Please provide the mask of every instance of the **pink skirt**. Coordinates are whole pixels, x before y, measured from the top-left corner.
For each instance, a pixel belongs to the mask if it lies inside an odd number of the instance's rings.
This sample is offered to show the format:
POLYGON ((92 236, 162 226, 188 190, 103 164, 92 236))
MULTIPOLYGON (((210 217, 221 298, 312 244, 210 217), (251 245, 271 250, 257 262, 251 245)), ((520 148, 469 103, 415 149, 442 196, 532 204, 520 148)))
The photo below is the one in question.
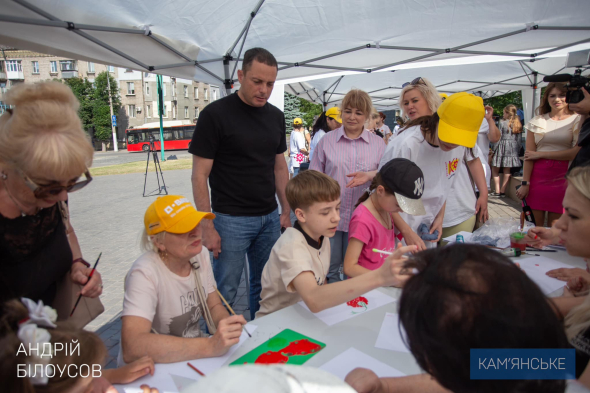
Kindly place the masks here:
POLYGON ((529 193, 526 199, 528 205, 534 210, 545 211, 562 214, 563 210, 562 204, 567 184, 565 177, 568 167, 570 161, 543 159, 535 160, 531 175, 530 182, 529 193))

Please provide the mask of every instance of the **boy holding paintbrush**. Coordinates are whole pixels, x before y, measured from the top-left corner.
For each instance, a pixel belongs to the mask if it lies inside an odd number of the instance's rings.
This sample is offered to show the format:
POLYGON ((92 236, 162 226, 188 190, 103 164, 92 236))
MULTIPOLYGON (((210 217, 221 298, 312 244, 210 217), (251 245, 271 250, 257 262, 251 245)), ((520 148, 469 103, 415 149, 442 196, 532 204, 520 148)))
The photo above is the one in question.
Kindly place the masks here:
POLYGON ((340 217, 340 186, 333 178, 316 171, 311 170, 301 173, 287 183, 286 194, 290 206, 297 218, 293 228, 288 228, 275 244, 262 274, 262 288, 260 308, 255 317, 260 317, 282 309, 303 300, 311 311, 315 313, 344 303, 381 286, 401 286, 409 277, 409 272, 403 266, 403 254, 416 250, 416 246, 399 247, 385 262, 381 268, 358 277, 328 285, 326 278, 330 262, 330 245, 327 238, 334 236, 340 217))

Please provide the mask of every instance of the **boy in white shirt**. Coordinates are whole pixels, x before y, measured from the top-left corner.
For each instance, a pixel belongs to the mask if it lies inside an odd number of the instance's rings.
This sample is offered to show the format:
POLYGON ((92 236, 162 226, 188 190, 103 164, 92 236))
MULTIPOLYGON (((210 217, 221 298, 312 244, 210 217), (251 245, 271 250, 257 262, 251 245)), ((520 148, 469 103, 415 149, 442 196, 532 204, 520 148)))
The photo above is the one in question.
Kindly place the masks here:
POLYGON ((309 309, 315 313, 339 305, 381 286, 402 286, 412 273, 404 267, 403 253, 415 251, 417 246, 398 247, 394 254, 387 258, 382 267, 363 275, 325 286, 330 260, 330 245, 326 238, 334 236, 339 221, 340 189, 338 182, 324 174, 312 169, 301 173, 287 183, 286 194, 289 204, 297 219, 293 227, 287 229, 275 244, 262 274, 262 287, 260 309, 256 314, 257 318, 274 312, 303 300, 309 309))

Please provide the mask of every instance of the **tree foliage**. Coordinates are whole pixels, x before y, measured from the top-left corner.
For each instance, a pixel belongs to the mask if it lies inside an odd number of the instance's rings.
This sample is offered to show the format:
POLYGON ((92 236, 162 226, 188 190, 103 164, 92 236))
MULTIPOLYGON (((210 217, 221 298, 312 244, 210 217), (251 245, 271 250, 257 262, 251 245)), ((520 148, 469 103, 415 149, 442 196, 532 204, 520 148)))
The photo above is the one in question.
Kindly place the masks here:
POLYGON ((503 116, 503 111, 506 106, 510 104, 514 104, 517 108, 522 109, 523 107, 522 100, 522 96, 520 91, 516 91, 505 95, 489 98, 484 100, 485 105, 493 106, 494 112, 494 116, 503 116))
POLYGON ((71 78, 63 80, 63 83, 70 87, 80 103, 79 115, 84 129, 88 132, 93 126, 95 129, 94 137, 98 140, 103 141, 110 141, 112 138, 111 119, 109 103, 107 75, 110 79, 113 108, 114 113, 117 113, 121 107, 121 102, 116 79, 111 75, 106 72, 102 72, 96 78, 93 85, 87 78, 71 78))
POLYGON ((303 117, 302 117, 304 125, 310 129, 312 129, 315 116, 319 116, 323 111, 323 106, 320 104, 316 104, 308 101, 302 98, 299 98, 300 102, 300 110, 303 114, 303 117))
POLYGON ((322 113, 323 109, 321 104, 315 104, 304 99, 296 96, 289 93, 285 93, 284 98, 284 109, 287 132, 289 133, 292 128, 293 120, 298 117, 303 119, 303 125, 311 129, 313 125, 314 118, 322 113))

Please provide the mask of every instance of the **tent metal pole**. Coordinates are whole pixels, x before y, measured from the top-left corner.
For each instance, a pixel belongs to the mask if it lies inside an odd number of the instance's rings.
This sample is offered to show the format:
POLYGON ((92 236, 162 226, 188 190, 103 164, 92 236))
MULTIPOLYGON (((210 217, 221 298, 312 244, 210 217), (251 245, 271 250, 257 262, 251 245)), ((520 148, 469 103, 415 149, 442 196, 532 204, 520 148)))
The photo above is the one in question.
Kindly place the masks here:
MULTIPOLYGON (((279 68, 279 71, 290 68, 295 67, 302 66, 306 66, 310 67, 309 63, 321 60, 356 51, 370 47, 370 43, 366 45, 360 46, 345 50, 333 53, 323 56, 307 60, 301 62, 291 63, 285 67, 279 68)), ((366 72, 366 70, 362 68, 361 72, 366 72)), ((349 70, 355 70, 353 69, 346 69, 349 70)))
MULTIPOLYGON (((515 86, 530 87, 530 85, 526 84, 520 84, 508 83, 504 83, 499 82, 493 84, 504 85, 515 86)), ((472 81, 460 80, 457 82, 468 83, 473 83, 477 84, 484 83, 486 82, 478 81, 472 81)))
MULTIPOLYGON (((246 31, 243 37, 242 43, 237 57, 239 59, 239 58, 241 55, 246 39, 248 34, 252 19, 250 19, 249 23, 248 23, 246 31)), ((235 62, 233 70, 231 74, 230 79, 233 83, 233 80, 239 61, 240 60, 235 60, 235 62)))
POLYGON ((584 26, 538 26, 538 30, 554 30, 569 31, 590 30, 590 27, 584 26))
POLYGON ((496 84, 501 84, 508 81, 521 78, 525 76, 524 75, 520 75, 515 77, 509 78, 498 82, 494 82, 483 84, 485 85, 478 86, 472 89, 473 90, 478 90, 484 87, 490 86, 496 84))
POLYGON ((31 18, 25 18, 8 15, 0 14, 0 21, 5 22, 32 25, 74 29, 81 30, 102 31, 118 33, 122 33, 143 35, 146 33, 142 30, 110 27, 93 25, 83 24, 76 24, 73 22, 54 20, 46 20, 31 18))
POLYGON ((310 99, 311 100, 315 102, 311 96, 302 84, 301 82, 298 82, 299 84, 302 88, 303 90, 304 88, 304 91, 308 96, 310 99))
POLYGON ((581 40, 573 43, 567 44, 551 49, 538 53, 537 56, 540 56, 563 49, 580 44, 588 42, 590 42, 590 38, 586 38, 588 39, 581 40))
MULTIPOLYGON (((95 38, 84 32, 74 29, 73 28, 72 32, 79 35, 88 40, 136 64, 145 69, 149 69, 151 67, 133 58, 105 43, 95 38)), ((46 12, 31 4, 23 0, 12 0, 17 3, 46 18, 55 21, 60 21, 59 19, 46 12)))
POLYGON ((391 86, 389 87, 383 88, 367 92, 368 95, 369 93, 369 95, 376 92, 386 90, 395 88, 396 87, 391 87, 391 86))
POLYGON ((341 76, 335 85, 332 91, 332 92, 329 97, 328 100, 329 101, 334 93, 340 82, 343 78, 345 76, 341 76))
MULTIPOLYGON (((522 69, 525 74, 529 80, 532 86, 533 82, 530 77, 526 70, 525 70, 523 65, 521 61, 518 61, 518 62, 522 69)), ((529 68, 531 67, 526 66, 529 68)))
POLYGON ((163 46, 180 57, 190 62, 191 62, 195 61, 193 60, 189 57, 185 55, 168 44, 160 39, 154 36, 150 30, 148 37, 150 38, 159 44, 163 46))
POLYGON ((324 91, 323 94, 323 100, 322 105, 323 103, 324 113, 327 109, 326 94, 326 91, 324 91))
POLYGON ((332 87, 338 83, 344 76, 340 76, 337 80, 332 83, 326 90, 325 92, 329 91, 332 87))
POLYGON ((231 57, 226 55, 225 59, 223 61, 223 65, 225 80, 222 82, 224 82, 224 86, 226 90, 226 94, 229 95, 231 94, 231 82, 230 75, 229 64, 231 57))
POLYGON ((442 84, 435 86, 437 89, 440 87, 446 86, 452 84, 454 84, 460 81, 457 80, 455 81, 454 81, 442 84))
POLYGON ((169 64, 157 66, 152 66, 152 68, 151 68, 153 71, 170 68, 177 68, 187 66, 195 66, 195 61, 190 61, 192 62, 185 62, 181 63, 169 64))
POLYGON ((226 56, 231 56, 231 54, 246 31, 249 27, 253 19, 256 15, 263 4, 265 0, 260 0, 253 11, 251 12, 248 20, 241 32, 230 48, 226 51, 226 56))
MULTIPOLYGON (((491 55, 506 56, 525 57, 529 57, 529 54, 516 53, 508 52, 497 52, 477 51, 463 50, 459 49, 452 52, 457 53, 470 54, 491 55)), ((380 49, 404 50, 411 51, 441 52, 445 52, 447 49, 433 48, 410 47, 398 46, 380 45, 380 49)), ((376 45, 371 45, 371 48, 376 48, 376 45)))
POLYGON ((207 73, 216 79, 222 82, 223 84, 224 80, 212 72, 200 65, 201 64, 195 63, 195 66, 203 71, 207 73))

